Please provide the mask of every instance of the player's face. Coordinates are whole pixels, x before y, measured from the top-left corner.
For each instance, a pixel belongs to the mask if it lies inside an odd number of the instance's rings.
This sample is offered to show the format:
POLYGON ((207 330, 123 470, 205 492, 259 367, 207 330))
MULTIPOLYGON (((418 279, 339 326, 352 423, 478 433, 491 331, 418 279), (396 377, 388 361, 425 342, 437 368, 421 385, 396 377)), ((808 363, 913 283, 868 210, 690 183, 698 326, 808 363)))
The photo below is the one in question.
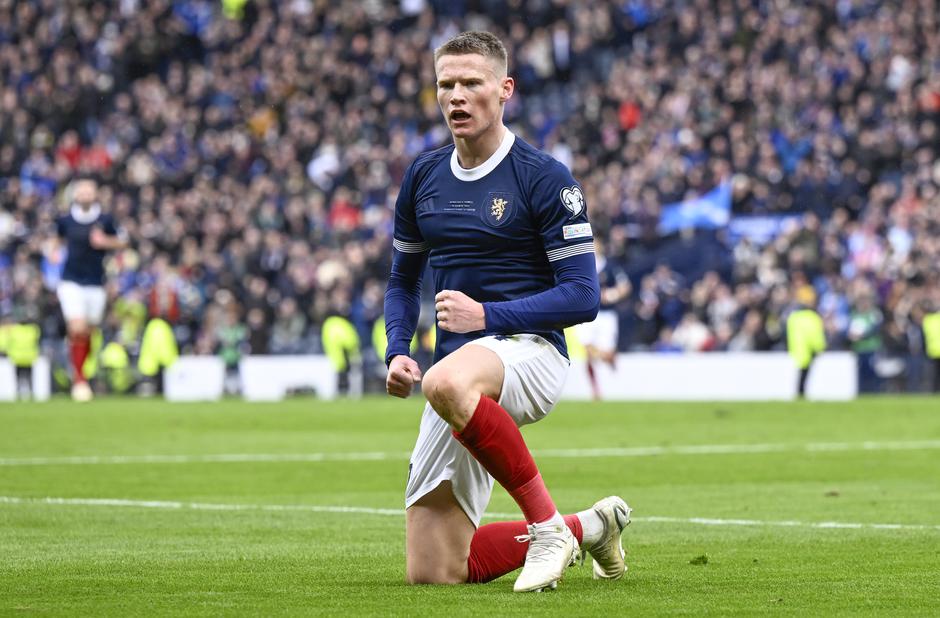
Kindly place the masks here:
POLYGON ((81 180, 75 186, 73 196, 74 201, 83 207, 87 207, 93 204, 96 200, 97 186, 95 182, 90 180, 81 180))
POLYGON ((438 101, 449 128, 455 139, 474 139, 500 125, 503 105, 513 93, 513 80, 503 74, 495 61, 478 54, 443 55, 436 61, 437 89, 438 101))

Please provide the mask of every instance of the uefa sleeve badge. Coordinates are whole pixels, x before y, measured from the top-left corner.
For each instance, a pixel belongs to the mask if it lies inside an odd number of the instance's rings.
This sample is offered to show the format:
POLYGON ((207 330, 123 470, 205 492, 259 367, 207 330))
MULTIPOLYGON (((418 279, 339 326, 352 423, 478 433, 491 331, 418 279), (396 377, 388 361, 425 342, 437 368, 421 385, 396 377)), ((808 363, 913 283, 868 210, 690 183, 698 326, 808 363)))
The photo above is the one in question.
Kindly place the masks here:
POLYGON ((572 186, 563 188, 560 193, 560 199, 567 210, 572 213, 572 218, 579 216, 584 210, 584 199, 580 186, 574 185, 572 186))

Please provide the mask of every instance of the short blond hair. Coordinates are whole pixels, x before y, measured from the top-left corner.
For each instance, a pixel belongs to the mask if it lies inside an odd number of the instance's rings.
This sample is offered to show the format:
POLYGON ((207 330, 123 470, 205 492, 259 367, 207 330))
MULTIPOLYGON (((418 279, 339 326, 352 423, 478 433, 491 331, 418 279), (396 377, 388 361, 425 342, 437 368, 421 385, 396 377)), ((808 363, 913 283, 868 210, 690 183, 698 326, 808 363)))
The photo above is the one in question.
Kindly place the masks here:
POLYGON ((434 52, 435 64, 443 55, 454 55, 477 54, 496 61, 505 75, 508 69, 508 53, 502 41, 490 32, 480 31, 467 31, 456 35, 437 48, 434 52))

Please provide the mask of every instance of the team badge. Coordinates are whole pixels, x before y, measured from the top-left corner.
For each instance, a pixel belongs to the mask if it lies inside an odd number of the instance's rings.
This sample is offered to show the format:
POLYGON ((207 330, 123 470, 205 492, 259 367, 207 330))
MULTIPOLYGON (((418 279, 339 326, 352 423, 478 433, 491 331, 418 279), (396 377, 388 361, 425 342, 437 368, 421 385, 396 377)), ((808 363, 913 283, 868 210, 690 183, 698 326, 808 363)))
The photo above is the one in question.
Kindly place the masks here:
POLYGON ((508 201, 502 198, 494 198, 491 207, 491 216, 495 217, 497 221, 501 220, 505 213, 505 207, 508 201))
POLYGON ((576 185, 563 188, 560 193, 560 198, 566 209, 572 213, 572 218, 576 217, 584 211, 584 200, 581 188, 576 185))
POLYGON ((505 225, 513 218, 514 212, 512 194, 499 192, 490 192, 487 198, 481 213, 483 219, 490 227, 501 227, 505 225))

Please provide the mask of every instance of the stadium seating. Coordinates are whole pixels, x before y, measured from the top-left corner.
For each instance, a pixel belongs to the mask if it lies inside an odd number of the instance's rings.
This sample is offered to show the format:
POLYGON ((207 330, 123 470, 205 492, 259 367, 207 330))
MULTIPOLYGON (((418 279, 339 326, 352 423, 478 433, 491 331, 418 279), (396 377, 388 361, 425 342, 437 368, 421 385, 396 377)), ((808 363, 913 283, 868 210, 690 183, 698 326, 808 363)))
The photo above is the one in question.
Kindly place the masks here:
POLYGON ((231 368, 245 353, 322 353, 320 332, 329 315, 346 315, 366 343, 381 312, 390 255, 391 209, 404 169, 419 152, 442 145, 447 137, 435 105, 430 51, 464 23, 493 30, 507 41, 518 91, 505 110, 511 129, 570 166, 583 186, 595 232, 607 239, 608 257, 629 271, 635 292, 619 306, 622 350, 784 350, 783 325, 800 288, 811 287, 832 349, 859 353, 862 390, 928 388, 929 362, 924 352, 923 316, 940 310, 940 137, 940 32, 937 3, 906 0, 777 5, 772 3, 526 2, 524 19, 508 1, 375 3, 176 0, 102 3, 17 2, 0 4, 0 313, 7 322, 39 324, 46 356, 60 360, 61 319, 53 292, 62 258, 46 251, 67 182, 78 171, 99 175, 106 203, 134 239, 132 248, 111 259, 106 341, 118 340, 134 355, 140 342, 141 311, 120 312, 119 298, 171 323, 182 354, 222 354, 231 368), (902 361, 902 373, 885 374, 885 358, 902 361), (707 330, 706 338, 675 337, 690 328, 707 330))

